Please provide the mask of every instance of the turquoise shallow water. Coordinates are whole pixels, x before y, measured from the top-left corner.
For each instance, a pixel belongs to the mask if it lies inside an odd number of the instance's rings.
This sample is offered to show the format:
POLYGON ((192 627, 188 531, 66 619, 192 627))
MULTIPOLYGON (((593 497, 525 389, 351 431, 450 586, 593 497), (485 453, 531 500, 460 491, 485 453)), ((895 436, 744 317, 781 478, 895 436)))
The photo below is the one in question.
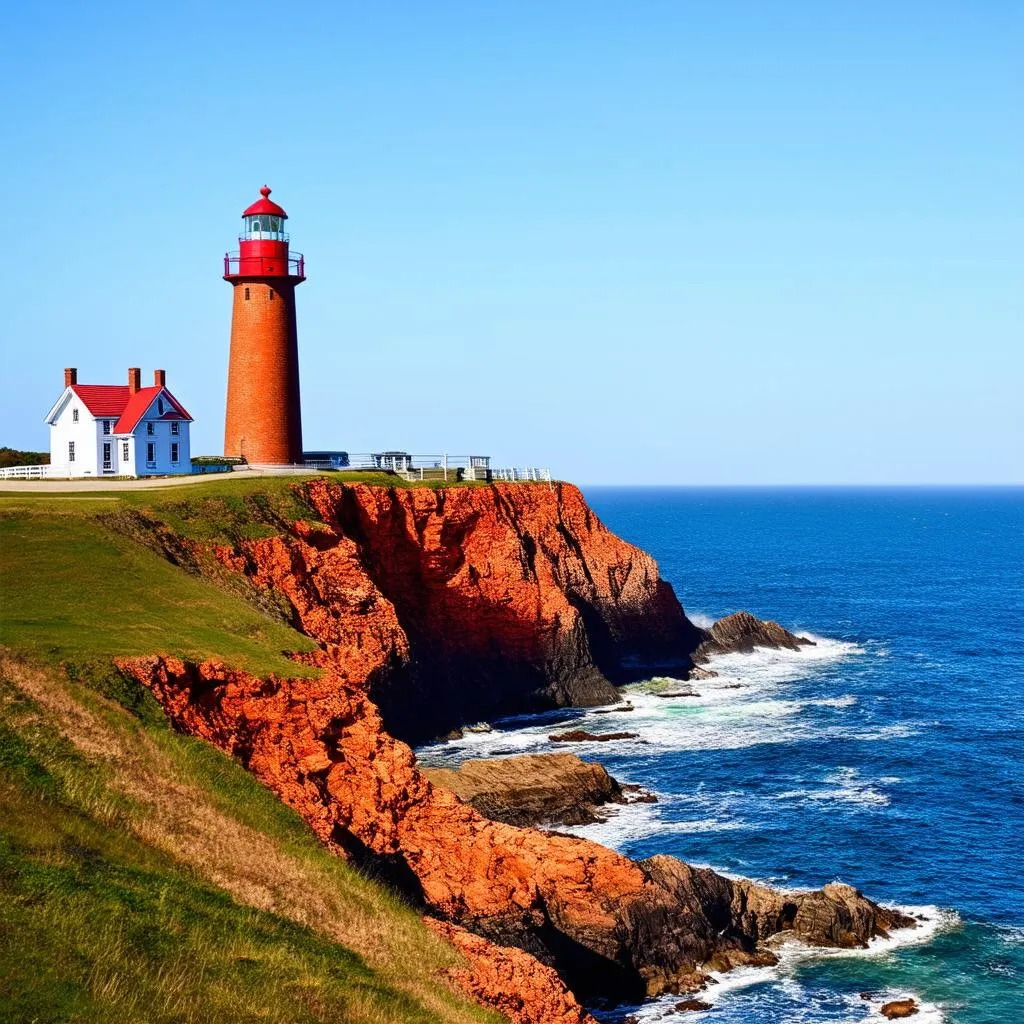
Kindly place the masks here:
MULTIPOLYGON (((817 637, 818 646, 798 654, 761 652, 718 661, 719 678, 697 684, 701 697, 665 701, 636 691, 634 713, 600 716, 574 712, 553 716, 603 730, 628 727, 645 742, 602 743, 597 755, 617 777, 655 789, 660 803, 624 809, 606 823, 579 830, 636 858, 662 852, 787 887, 818 886, 835 878, 851 882, 879 901, 915 907, 926 919, 916 940, 849 956, 787 955, 778 970, 732 973, 711 989, 715 1022, 805 1023, 878 1021, 881 1001, 912 993, 924 1007, 915 1020, 983 1024, 1024 1023, 1024 766, 1024 490, 735 490, 591 488, 586 497, 611 529, 652 553, 691 615, 711 620, 741 607, 817 637)), ((502 723, 499 731, 422 753, 433 760, 544 748, 552 718, 502 723)), ((629 1010, 645 1021, 663 1018, 669 1002, 629 1010)))

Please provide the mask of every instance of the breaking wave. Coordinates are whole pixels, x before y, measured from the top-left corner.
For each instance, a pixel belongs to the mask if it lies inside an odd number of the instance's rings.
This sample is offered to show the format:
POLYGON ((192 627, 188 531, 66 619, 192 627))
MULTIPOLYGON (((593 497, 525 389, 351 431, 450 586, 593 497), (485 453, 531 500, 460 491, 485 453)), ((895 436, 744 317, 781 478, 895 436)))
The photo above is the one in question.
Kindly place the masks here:
MULTIPOLYGON (((843 724, 840 714, 829 718, 827 712, 840 713, 857 705, 859 699, 852 693, 807 697, 787 697, 786 685, 804 680, 824 668, 865 654, 864 648, 856 643, 811 636, 816 645, 795 651, 758 649, 751 653, 713 656, 708 666, 719 674, 714 678, 688 682, 664 676, 622 688, 624 703, 599 709, 561 711, 538 716, 523 716, 494 723, 491 731, 468 733, 458 741, 430 745, 417 750, 422 764, 451 766, 471 757, 489 757, 554 750, 548 735, 568 725, 594 733, 621 732, 637 733, 635 738, 567 745, 563 748, 592 757, 597 750, 608 753, 739 749, 760 744, 787 744, 813 738, 850 738, 851 727, 843 724), (680 691, 678 696, 658 696, 658 690, 680 691), (825 717, 803 714, 810 709, 825 712, 825 717)), ((884 726, 880 727, 877 738, 889 738, 884 726)))
MULTIPOLYGON (((800 968, 827 960, 880 959, 901 948, 929 942, 940 932, 957 927, 961 920, 955 913, 935 906, 892 906, 895 910, 918 919, 918 928, 895 931, 889 938, 875 938, 866 949, 838 950, 809 947, 797 941, 786 941, 774 947, 780 963, 772 967, 740 967, 728 972, 710 972, 711 982, 698 996, 713 1007, 714 1016, 707 1018, 731 1024, 758 1019, 759 997, 746 990, 762 987, 764 1006, 793 1008, 782 1019, 786 1021, 835 1021, 847 1024, 884 1020, 879 1009, 888 1001, 910 997, 917 1003, 918 1011, 913 1018, 925 1024, 941 1024, 947 1019, 939 1006, 924 999, 911 989, 882 988, 862 993, 839 993, 821 990, 801 979, 800 968)), ((628 1015, 643 1023, 677 1019, 675 1008, 681 997, 673 994, 628 1008, 628 1015)), ((703 1013, 692 1013, 686 1019, 698 1021, 704 1019, 703 1013)))

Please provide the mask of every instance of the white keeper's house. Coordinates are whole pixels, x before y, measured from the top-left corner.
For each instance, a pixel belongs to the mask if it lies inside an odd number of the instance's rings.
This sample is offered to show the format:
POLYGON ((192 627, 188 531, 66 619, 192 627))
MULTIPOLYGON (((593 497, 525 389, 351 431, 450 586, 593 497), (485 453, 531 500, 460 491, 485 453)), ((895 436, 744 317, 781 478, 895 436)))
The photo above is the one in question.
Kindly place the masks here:
POLYGON ((189 430, 193 418, 166 387, 165 370, 155 370, 153 386, 141 387, 141 369, 129 368, 127 385, 78 384, 76 368, 67 368, 65 372, 65 389, 44 420, 50 427, 51 476, 83 477, 168 475, 191 473, 189 430))

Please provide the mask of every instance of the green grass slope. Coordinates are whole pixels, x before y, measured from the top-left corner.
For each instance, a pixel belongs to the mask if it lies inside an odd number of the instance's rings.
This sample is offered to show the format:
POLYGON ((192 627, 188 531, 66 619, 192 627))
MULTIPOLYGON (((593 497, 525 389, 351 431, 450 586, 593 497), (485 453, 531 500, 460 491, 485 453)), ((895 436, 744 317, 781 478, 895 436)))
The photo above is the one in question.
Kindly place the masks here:
POLYGON ((358 1024, 470 1024, 498 1019, 452 992, 440 977, 459 958, 390 893, 319 846, 303 822, 224 754, 169 729, 153 697, 112 669, 113 656, 163 652, 190 658, 217 658, 255 672, 297 672, 283 652, 309 649, 310 642, 287 625, 204 577, 175 565, 151 546, 138 524, 166 523, 179 535, 214 541, 273 532, 275 518, 312 517, 286 483, 273 479, 97 497, 0 497, 0 1021, 107 1022, 331 1021, 358 1024))

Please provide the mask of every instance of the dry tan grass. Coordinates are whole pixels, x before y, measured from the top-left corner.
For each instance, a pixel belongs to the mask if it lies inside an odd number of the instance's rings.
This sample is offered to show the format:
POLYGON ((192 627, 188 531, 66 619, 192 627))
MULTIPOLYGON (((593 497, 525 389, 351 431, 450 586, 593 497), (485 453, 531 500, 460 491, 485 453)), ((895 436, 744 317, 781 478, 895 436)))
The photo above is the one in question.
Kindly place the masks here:
MULTIPOLYGON (((347 873, 343 884, 323 866, 283 849, 273 838, 248 826, 218 808, 206 792, 182 780, 180 770, 144 729, 121 708, 89 691, 76 691, 56 673, 0 651, 0 674, 42 708, 42 726, 56 729, 100 770, 93 792, 78 794, 83 805, 102 819, 120 814, 122 823, 143 841, 167 853, 244 904, 292 920, 348 947, 391 983, 452 1024, 477 1024, 485 1020, 500 1020, 454 994, 440 978, 439 968, 460 964, 461 956, 428 931, 413 913, 397 906, 396 900, 353 872, 347 873), (108 788, 130 801, 134 809, 125 822, 123 808, 104 807, 108 788)), ((369 1021, 375 1019, 371 1007, 367 1007, 369 1021)))

